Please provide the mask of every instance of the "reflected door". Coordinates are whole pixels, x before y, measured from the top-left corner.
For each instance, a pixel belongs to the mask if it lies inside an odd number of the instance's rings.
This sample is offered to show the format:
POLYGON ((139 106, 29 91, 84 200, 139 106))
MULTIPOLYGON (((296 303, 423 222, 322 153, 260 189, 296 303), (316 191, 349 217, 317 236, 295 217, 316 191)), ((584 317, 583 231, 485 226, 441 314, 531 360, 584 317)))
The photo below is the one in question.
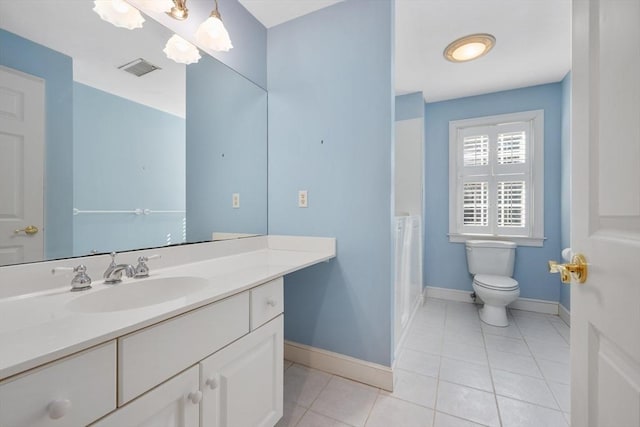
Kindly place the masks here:
POLYGON ((43 187, 45 100, 44 83, 41 79, 4 67, 0 68, 0 265, 43 260, 43 187))
POLYGON ((572 396, 571 421, 573 426, 640 426, 640 280, 637 269, 640 258, 640 26, 640 0, 573 0, 572 126, 571 183, 571 249, 585 255, 589 269, 586 283, 571 283, 571 328, 572 396))

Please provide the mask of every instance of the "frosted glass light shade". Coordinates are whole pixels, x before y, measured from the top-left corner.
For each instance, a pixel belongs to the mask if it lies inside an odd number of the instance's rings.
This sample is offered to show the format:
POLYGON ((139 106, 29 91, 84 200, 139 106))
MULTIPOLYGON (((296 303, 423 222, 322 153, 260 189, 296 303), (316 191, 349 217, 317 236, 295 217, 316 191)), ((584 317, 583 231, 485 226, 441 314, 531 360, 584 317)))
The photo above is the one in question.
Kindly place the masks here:
POLYGON ((181 37, 177 35, 173 35, 168 41, 164 49, 163 50, 167 57, 178 63, 189 64, 198 62, 201 56, 196 46, 181 37))
POLYGON ((145 21, 141 14, 138 10, 122 0, 94 0, 94 6, 93 10, 104 20, 118 27, 129 29, 141 28, 144 21, 145 21))
POLYGON ((158 13, 169 12, 174 6, 173 0, 142 0, 141 3, 144 9, 154 12, 158 13))
POLYGON ((198 27, 196 34, 196 39, 201 45, 214 51, 228 51, 233 47, 228 33, 222 21, 218 16, 212 15, 198 27))

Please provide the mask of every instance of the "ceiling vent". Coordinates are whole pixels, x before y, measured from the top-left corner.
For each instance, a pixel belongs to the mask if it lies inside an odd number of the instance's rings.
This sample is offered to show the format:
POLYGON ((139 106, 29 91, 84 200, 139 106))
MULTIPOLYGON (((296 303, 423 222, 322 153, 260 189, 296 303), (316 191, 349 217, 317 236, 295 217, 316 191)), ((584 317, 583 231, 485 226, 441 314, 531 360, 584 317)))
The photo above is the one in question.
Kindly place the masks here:
POLYGON ((157 66, 150 63, 142 58, 139 58, 135 60, 118 67, 120 69, 127 72, 132 74, 138 77, 142 76, 156 70, 160 70, 161 68, 157 66))

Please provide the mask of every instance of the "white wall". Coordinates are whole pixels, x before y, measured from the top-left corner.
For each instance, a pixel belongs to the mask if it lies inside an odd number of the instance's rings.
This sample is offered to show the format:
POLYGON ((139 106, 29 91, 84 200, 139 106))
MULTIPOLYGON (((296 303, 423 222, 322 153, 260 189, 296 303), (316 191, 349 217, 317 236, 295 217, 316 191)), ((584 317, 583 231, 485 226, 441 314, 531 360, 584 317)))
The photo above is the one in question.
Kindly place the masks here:
POLYGON ((422 117, 413 119, 396 121, 395 125, 395 214, 407 213, 411 215, 422 216, 422 185, 423 179, 422 175, 423 143, 423 119, 422 117))

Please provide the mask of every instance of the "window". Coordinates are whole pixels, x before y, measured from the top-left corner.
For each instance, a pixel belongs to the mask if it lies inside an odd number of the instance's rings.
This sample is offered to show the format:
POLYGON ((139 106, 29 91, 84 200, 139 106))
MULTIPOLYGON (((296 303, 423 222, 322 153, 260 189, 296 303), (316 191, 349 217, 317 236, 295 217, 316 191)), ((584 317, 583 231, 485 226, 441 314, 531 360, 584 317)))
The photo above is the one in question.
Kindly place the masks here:
POLYGON ((455 121, 450 122, 450 179, 449 234, 451 242, 463 242, 469 238, 508 238, 522 245, 542 246, 544 229, 543 224, 543 149, 544 115, 542 110, 455 121))

